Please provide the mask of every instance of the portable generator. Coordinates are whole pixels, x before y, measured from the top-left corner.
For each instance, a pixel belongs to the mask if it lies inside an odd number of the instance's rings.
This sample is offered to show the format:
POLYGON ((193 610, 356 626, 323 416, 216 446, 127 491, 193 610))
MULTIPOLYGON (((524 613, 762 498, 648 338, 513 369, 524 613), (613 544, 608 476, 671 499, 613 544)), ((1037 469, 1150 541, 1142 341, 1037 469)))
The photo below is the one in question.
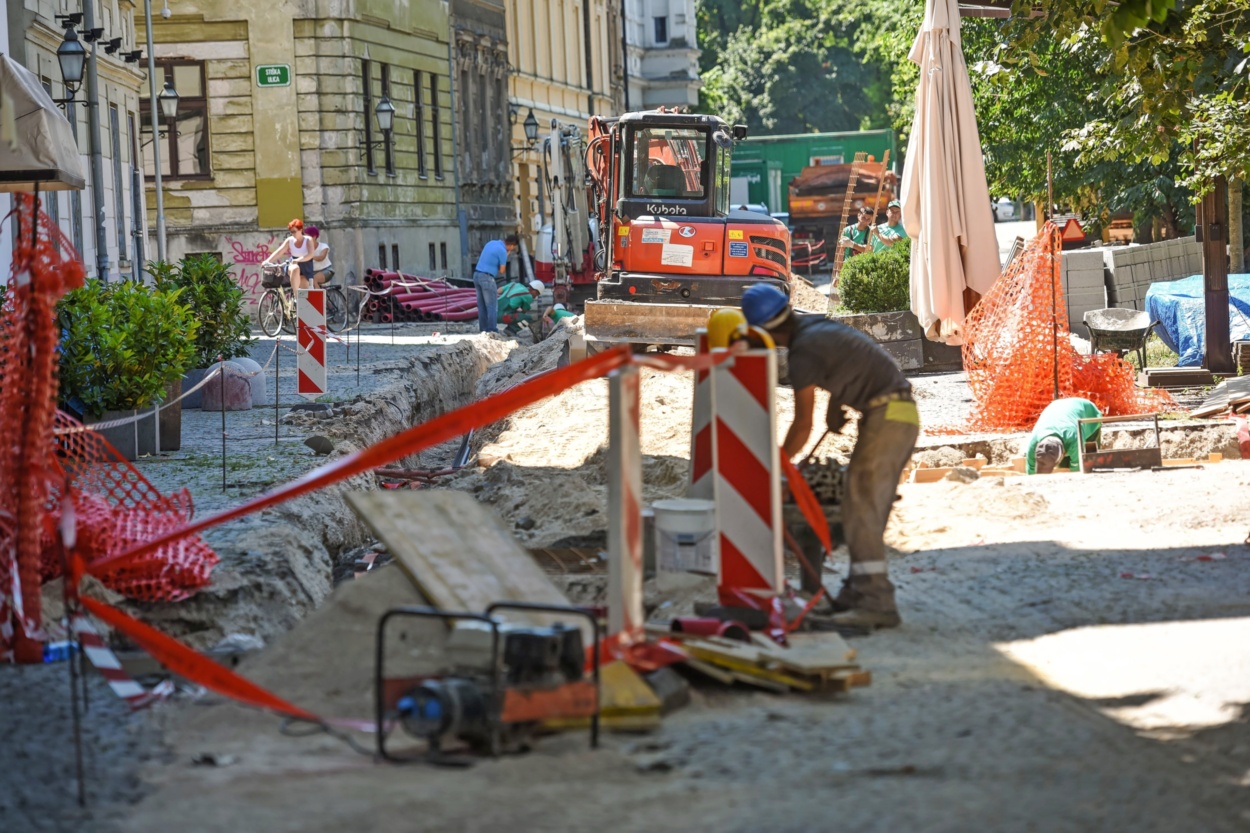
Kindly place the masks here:
POLYGON ((575 608, 498 601, 482 613, 444 611, 428 607, 409 606, 388 610, 379 621, 376 646, 375 679, 377 750, 382 759, 398 762, 420 758, 442 764, 466 764, 469 759, 452 755, 451 750, 496 756, 503 752, 526 750, 545 720, 588 718, 591 748, 598 744, 599 688, 598 621, 591 613, 575 608), (414 619, 440 620, 450 627, 432 673, 395 674, 396 652, 405 650, 406 632, 387 638, 400 622, 414 619), (585 673, 586 657, 582 628, 559 621, 544 627, 503 622, 495 614, 505 610, 570 616, 590 621, 594 649, 589 679, 585 673), (422 743, 404 753, 396 752, 398 730, 422 743))

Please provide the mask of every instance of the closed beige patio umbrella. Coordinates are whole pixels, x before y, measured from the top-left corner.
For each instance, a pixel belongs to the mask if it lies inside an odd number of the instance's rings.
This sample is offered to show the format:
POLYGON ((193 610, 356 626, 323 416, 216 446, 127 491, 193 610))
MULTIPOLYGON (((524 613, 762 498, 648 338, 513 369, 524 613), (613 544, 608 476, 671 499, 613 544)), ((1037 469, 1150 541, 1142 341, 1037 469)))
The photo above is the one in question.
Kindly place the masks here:
POLYGON ((905 229, 912 239, 911 280, 911 307, 929 339, 953 345, 962 344, 965 287, 984 295, 997 278, 1001 267, 969 77, 961 48, 958 0, 926 0, 925 19, 908 58, 921 67, 915 114, 900 188, 905 229))

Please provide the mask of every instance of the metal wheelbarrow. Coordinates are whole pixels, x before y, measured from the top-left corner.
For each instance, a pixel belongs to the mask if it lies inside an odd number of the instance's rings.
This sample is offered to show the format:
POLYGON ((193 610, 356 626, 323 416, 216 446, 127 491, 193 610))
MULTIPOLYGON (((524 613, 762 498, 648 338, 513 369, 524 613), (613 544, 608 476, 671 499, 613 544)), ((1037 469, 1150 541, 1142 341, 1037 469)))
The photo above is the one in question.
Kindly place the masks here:
POLYGON ((1091 352, 1119 352, 1135 351, 1139 359, 1139 370, 1146 369, 1145 343, 1152 329, 1161 322, 1151 320, 1148 312, 1122 308, 1108 308, 1085 312, 1083 321, 1090 331, 1091 352))

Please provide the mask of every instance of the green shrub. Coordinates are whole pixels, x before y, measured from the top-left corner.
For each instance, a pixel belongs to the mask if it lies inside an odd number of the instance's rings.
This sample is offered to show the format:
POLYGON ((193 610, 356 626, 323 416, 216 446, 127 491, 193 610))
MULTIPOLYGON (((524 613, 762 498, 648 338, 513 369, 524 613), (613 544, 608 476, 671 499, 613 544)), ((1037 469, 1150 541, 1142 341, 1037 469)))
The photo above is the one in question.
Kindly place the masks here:
POLYGON ((62 335, 59 361, 60 401, 71 402, 88 416, 97 417, 107 411, 123 411, 147 408, 162 398, 169 383, 179 379, 192 364, 198 325, 179 289, 161 290, 127 280, 108 284, 92 278, 81 287, 68 293, 57 305, 58 322, 62 335))
POLYGON ((843 266, 840 275, 838 289, 841 299, 841 305, 853 313, 875 313, 910 309, 910 263, 911 241, 905 239, 878 253, 859 254, 848 259, 843 266))
POLYGON ((199 255, 184 259, 177 267, 165 262, 150 262, 146 270, 159 289, 182 289, 182 296, 198 322, 195 363, 191 367, 206 367, 214 363, 219 355, 227 359, 248 355, 250 342, 250 319, 242 309, 243 291, 230 273, 227 265, 211 255, 199 255))

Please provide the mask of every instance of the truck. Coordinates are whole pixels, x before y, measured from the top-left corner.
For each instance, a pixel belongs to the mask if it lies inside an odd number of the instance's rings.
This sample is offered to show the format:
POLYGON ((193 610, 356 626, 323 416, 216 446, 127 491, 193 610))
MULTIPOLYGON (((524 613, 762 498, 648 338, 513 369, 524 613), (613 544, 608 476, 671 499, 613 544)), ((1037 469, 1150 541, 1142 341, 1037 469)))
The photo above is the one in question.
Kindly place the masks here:
POLYGON ((553 212, 551 245, 554 299, 570 298, 575 287, 594 286, 594 297, 584 302, 583 321, 587 352, 615 343, 664 346, 694 344, 696 332, 716 307, 737 306, 746 287, 763 281, 790 292, 790 235, 785 225, 765 214, 735 209, 730 196, 730 172, 735 144, 745 138, 746 126, 729 124, 717 116, 658 110, 590 120, 589 138, 580 154, 570 150, 580 146, 572 128, 555 123, 543 147, 553 212), (588 230, 591 241, 584 250, 579 248, 581 230, 588 230), (588 189, 583 203, 575 193, 582 186, 583 169, 588 189))

